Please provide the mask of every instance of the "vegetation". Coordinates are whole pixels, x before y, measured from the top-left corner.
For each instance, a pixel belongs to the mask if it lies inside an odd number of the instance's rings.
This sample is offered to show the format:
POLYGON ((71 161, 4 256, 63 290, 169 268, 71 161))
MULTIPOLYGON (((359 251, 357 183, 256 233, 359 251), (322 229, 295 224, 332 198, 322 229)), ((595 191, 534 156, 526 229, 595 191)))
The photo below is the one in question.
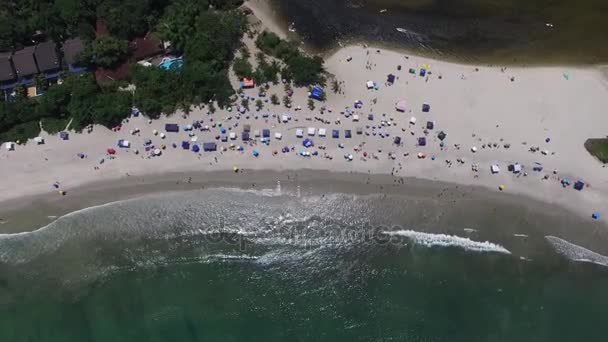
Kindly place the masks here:
POLYGON ((283 103, 285 107, 289 108, 291 106, 292 102, 290 97, 286 95, 283 98, 283 103))
POLYGON ((280 103, 279 100, 278 96, 276 94, 272 94, 270 98, 271 103, 274 105, 278 105, 280 103))
POLYGON ((585 147, 589 153, 596 157, 603 163, 608 163, 608 138, 601 138, 599 139, 589 139, 584 143, 585 147))
POLYGON ((239 78, 252 77, 254 73, 252 65, 246 57, 242 56, 242 57, 235 58, 233 66, 233 69, 235 73, 239 78))
POLYGON ((95 65, 107 68, 111 68, 116 66, 125 59, 128 53, 128 42, 111 36, 104 36, 97 39, 88 45, 80 54, 77 58, 84 64, 90 64, 92 61, 95 65))
POLYGON ((307 102, 309 110, 311 110, 311 111, 315 109, 315 104, 313 100, 312 99, 308 99, 308 104, 307 102))
POLYGON ((265 31, 258 35, 256 42, 257 47, 265 53, 280 59, 287 65, 281 70, 281 74, 284 79, 291 80, 298 86, 305 86, 325 83, 323 63, 323 59, 317 56, 310 57, 302 53, 295 44, 281 39, 275 34, 271 32, 265 31))
POLYGON ((258 110, 262 110, 264 106, 264 104, 262 100, 261 99, 257 99, 256 102, 256 107, 258 110))

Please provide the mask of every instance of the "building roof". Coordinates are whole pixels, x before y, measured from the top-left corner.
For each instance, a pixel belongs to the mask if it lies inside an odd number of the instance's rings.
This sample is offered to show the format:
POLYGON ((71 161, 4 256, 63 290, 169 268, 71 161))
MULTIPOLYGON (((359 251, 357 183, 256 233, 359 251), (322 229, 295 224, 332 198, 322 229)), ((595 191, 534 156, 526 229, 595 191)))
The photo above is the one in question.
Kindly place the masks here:
POLYGON ((70 39, 65 41, 62 48, 63 50, 65 61, 70 65, 77 64, 78 60, 77 61, 78 54, 84 50, 84 44, 80 38, 70 39))
POLYGON ((38 68, 41 72, 46 72, 55 70, 60 68, 60 62, 56 44, 52 41, 47 41, 37 45, 35 49, 35 56, 38 68))
POLYGON ((0 82, 13 80, 16 78, 15 75, 11 60, 11 53, 4 53, 0 54, 0 82))
POLYGON ((155 56, 163 53, 163 48, 161 40, 157 38, 153 35, 147 35, 144 37, 136 38, 130 42, 130 46, 132 50, 132 57, 138 61, 146 58, 155 56))
POLYGON ((123 79, 128 75, 129 71, 129 65, 128 61, 125 61, 113 69, 98 68, 95 72, 95 77, 98 83, 106 83, 110 82, 114 80, 119 80, 123 79))
POLYGON ((38 69, 34 57, 35 46, 30 46, 17 51, 13 55, 12 59, 15 70, 18 77, 24 77, 33 75, 38 73, 38 69))

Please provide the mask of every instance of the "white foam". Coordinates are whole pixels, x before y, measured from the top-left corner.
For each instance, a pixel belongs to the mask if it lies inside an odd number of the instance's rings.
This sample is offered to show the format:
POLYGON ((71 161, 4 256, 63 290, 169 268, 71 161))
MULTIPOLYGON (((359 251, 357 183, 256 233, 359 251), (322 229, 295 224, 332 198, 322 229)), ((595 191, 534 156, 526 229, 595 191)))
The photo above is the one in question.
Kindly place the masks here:
POLYGON ((470 239, 452 235, 427 233, 410 230, 399 230, 397 231, 385 231, 382 233, 389 235, 406 237, 417 244, 429 247, 458 247, 469 251, 480 252, 494 252, 507 254, 511 254, 511 252, 505 248, 497 244, 486 241, 482 242, 474 241, 470 239))
POLYGON ((552 246, 556 252, 562 255, 570 260, 578 262, 583 262, 592 263, 604 266, 608 266, 608 257, 567 241, 554 236, 544 236, 547 240, 552 246))

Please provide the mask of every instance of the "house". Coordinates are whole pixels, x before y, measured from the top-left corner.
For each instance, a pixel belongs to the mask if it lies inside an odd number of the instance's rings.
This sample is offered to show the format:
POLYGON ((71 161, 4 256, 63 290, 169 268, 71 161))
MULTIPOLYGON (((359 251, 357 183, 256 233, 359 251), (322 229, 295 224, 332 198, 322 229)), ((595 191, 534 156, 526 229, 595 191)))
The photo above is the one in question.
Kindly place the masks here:
POLYGON ((132 53, 132 59, 136 61, 140 61, 149 58, 157 56, 164 53, 162 41, 153 35, 148 34, 144 37, 136 38, 130 42, 129 47, 132 53))
POLYGON ((13 67, 12 61, 12 57, 10 53, 2 53, 0 56, 0 90, 4 91, 7 90, 11 90, 15 85, 17 81, 15 71, 13 67))
POLYGON ((57 49, 57 45, 52 41, 46 41, 35 46, 34 55, 39 71, 45 79, 50 80, 54 80, 59 78, 59 74, 61 70, 60 58, 57 49))
POLYGON ((12 58, 13 64, 19 83, 23 85, 30 85, 34 83, 34 77, 39 71, 35 59, 34 54, 35 50, 35 46, 31 46, 17 51, 14 53, 12 58))
POLYGON ((245 89, 252 88, 255 86, 254 80, 250 78, 244 78, 241 82, 241 87, 245 89))
POLYGON ((65 41, 62 47, 63 52, 64 56, 64 61, 68 70, 73 73, 81 73, 87 70, 86 65, 82 65, 78 60, 78 56, 84 49, 84 44, 80 38, 73 38, 65 41))

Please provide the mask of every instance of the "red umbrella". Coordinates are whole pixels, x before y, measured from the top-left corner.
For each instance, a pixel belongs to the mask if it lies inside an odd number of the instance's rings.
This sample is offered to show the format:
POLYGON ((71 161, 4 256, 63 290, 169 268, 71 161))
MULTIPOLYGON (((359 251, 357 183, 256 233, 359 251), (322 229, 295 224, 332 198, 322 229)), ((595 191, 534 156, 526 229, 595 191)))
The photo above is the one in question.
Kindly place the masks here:
POLYGON ((116 151, 112 148, 108 148, 107 151, 108 154, 112 154, 112 155, 116 153, 116 151))

